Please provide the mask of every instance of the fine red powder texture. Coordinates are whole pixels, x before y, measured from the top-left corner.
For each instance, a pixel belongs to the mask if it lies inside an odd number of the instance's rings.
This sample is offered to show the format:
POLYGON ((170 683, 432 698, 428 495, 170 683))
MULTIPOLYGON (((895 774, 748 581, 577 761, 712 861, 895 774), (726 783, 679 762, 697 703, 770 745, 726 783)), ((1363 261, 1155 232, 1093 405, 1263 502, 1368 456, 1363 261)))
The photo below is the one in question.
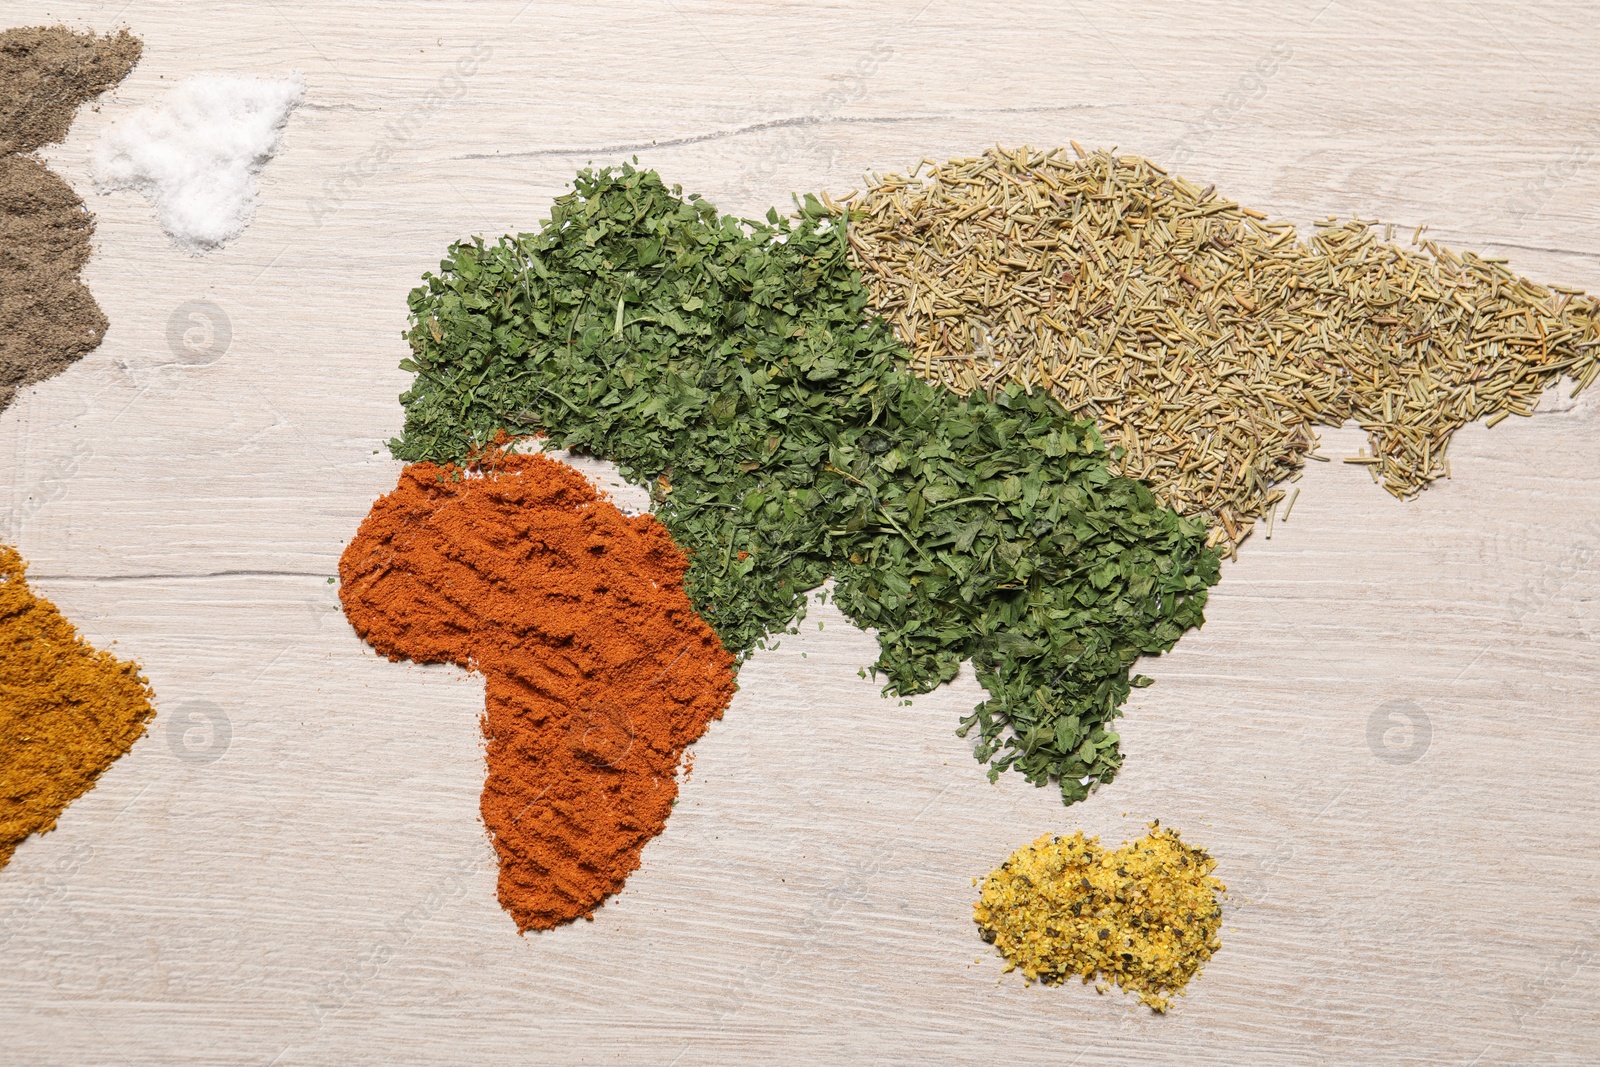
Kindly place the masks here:
POLYGON ((574 469, 542 456, 493 454, 469 470, 420 462, 404 469, 397 488, 377 501, 340 560, 341 600, 355 631, 389 659, 462 664, 485 675, 487 774, 480 811, 499 858, 498 900, 524 933, 588 916, 638 868, 643 846, 663 829, 678 790, 675 775, 683 753, 723 711, 734 693, 733 661, 709 626, 694 612, 681 584, 688 562, 654 516, 626 517, 574 469))

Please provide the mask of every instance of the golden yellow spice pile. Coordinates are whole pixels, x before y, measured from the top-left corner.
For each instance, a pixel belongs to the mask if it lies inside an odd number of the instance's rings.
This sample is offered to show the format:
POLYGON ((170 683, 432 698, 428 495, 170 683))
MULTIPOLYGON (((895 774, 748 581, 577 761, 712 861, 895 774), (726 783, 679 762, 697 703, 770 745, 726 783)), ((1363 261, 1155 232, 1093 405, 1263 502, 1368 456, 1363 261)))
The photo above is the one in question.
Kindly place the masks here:
POLYGON ((25 563, 14 549, 0 544, 0 868, 8 862, 17 846, 31 834, 49 832, 65 807, 91 788, 102 771, 128 750, 145 731, 147 720, 153 715, 152 694, 136 664, 124 662, 87 644, 50 601, 34 596, 25 580, 25 563))
POLYGON ((1226 887, 1211 874, 1216 863, 1205 851, 1185 845, 1176 830, 1163 830, 1154 822, 1148 834, 1111 852, 1100 848, 1098 838, 1043 836, 1015 853, 984 880, 973 914, 984 940, 995 945, 1007 961, 1006 971, 1021 968, 1027 980, 1059 985, 1071 977, 1108 979, 1161 1013, 1220 946, 1221 909, 1218 896, 1226 887))
POLYGON ((1498 261, 1424 243, 1412 252, 1380 239, 1368 222, 1324 223, 1303 243, 1292 229, 1135 157, 1084 152, 997 149, 904 175, 873 178, 865 195, 850 199, 849 246, 881 314, 909 347, 915 372, 965 393, 1015 381, 1049 390, 1073 413, 1096 421, 1121 473, 1146 480, 1163 503, 1184 514, 1203 514, 1215 543, 1237 544, 1285 495, 1279 483, 1294 476, 1315 444, 1314 425, 1356 420, 1369 434, 1371 456, 1355 457, 1387 491, 1404 498, 1449 472, 1445 452, 1452 432, 1470 421, 1530 413, 1541 392, 1564 374, 1586 387, 1600 372, 1600 302, 1571 290, 1537 285, 1512 274, 1498 261))

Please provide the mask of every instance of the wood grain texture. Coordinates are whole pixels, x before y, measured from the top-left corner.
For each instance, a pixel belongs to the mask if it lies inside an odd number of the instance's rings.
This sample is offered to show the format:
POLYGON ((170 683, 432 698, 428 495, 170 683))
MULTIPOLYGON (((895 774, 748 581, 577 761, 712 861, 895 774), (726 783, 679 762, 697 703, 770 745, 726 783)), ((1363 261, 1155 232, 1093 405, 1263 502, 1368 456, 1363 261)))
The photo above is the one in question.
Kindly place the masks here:
MULTIPOLYGON (((861 173, 1008 144, 1118 146, 1180 167, 1245 204, 1301 223, 1330 214, 1380 217, 1489 254, 1540 281, 1600 289, 1599 26, 1585 6, 1296 0, 1272 6, 922 1, 873 5, 666 0, 641 5, 8 2, 1 23, 129 26, 146 40, 143 64, 46 155, 100 217, 87 281, 112 322, 104 346, 0 415, 0 533, 32 561, 34 581, 98 644, 142 661, 160 700, 153 732, 0 875, 0 1059, 9 1064, 976 1062, 1582 1063, 1600 1039, 1599 889, 1600 409, 1592 396, 1458 435, 1452 480, 1400 505, 1355 466, 1310 464, 1291 522, 1249 541, 1213 595, 1206 627, 1142 670, 1158 680, 1127 707, 1123 777, 1073 809, 1011 775, 990 787, 952 727, 980 693, 970 676, 901 708, 858 675, 875 646, 828 607, 745 668, 733 707, 700 744, 678 810, 624 893, 587 923, 520 939, 494 900, 492 858, 479 821, 481 682, 459 670, 388 664, 355 640, 329 583, 342 545, 399 468, 377 449, 399 429, 404 295, 453 238, 534 228, 578 165, 633 156, 732 211, 755 213, 799 190, 848 191, 861 173), (1233 892, 1221 951, 1167 1018, 1085 987, 1028 988, 1001 969, 971 924, 972 879, 1042 832, 1084 829, 1115 845, 1156 817, 1213 851, 1233 892), (278 75, 293 68, 310 83, 243 239, 200 261, 172 249, 141 198, 94 193, 85 160, 100 130, 188 75, 213 71, 278 75), (175 359, 167 319, 194 298, 222 307, 233 330, 227 354, 203 367, 175 359), (1368 741, 1374 713, 1408 700, 1430 730, 1411 763, 1368 741), (475 49, 490 52, 459 86, 447 77, 475 49)), ((1325 432, 1325 453, 1353 454, 1357 432, 1325 432)))

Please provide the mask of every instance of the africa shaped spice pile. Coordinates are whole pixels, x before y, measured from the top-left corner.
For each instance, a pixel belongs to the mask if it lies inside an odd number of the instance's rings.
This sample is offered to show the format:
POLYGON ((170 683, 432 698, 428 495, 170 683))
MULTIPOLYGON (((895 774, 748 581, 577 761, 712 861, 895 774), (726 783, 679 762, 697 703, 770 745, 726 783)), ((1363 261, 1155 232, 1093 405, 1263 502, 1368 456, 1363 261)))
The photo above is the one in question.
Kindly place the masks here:
MULTIPOLYGON (((1077 163, 1027 149, 954 162, 918 192, 907 179, 882 180, 861 200, 806 197, 794 216, 740 221, 632 166, 582 172, 538 233, 460 242, 411 295, 404 434, 389 446, 417 469, 470 483, 483 448, 519 434, 616 462, 626 478, 650 486, 655 519, 688 561, 680 576, 685 599, 736 662, 802 619, 809 592, 832 576, 835 602, 857 624, 877 628, 887 693, 926 693, 970 662, 989 697, 958 724, 992 779, 1009 768, 1075 802, 1114 779, 1123 757, 1112 723, 1141 676, 1131 674, 1138 657, 1164 652, 1202 619, 1208 590, 1255 515, 1274 516, 1314 439, 1308 426, 1357 414, 1372 422, 1374 479, 1402 497, 1438 475, 1451 428, 1488 413, 1526 413, 1541 387, 1568 371, 1583 385, 1594 377, 1594 304, 1524 282, 1494 263, 1437 250, 1413 259, 1353 226, 1299 246, 1292 233, 1138 159, 1084 154, 1077 163), (1028 336, 1058 326, 1079 331, 1031 362, 1028 336), (1274 349, 1288 322, 1303 336, 1298 348, 1274 349)), ((579 866, 632 870, 638 850, 583 857, 579 866)), ((344 580, 384 569, 388 558, 366 549, 344 580)), ((495 766, 491 680, 491 763, 484 818, 492 833, 495 766)), ((580 702, 567 715, 598 714, 580 702)))
POLYGON ((546 928, 591 912, 637 868, 643 844, 660 831, 677 796, 676 769, 683 752, 725 708, 733 692, 732 658, 691 606, 681 587, 686 560, 653 516, 625 517, 576 471, 544 456, 491 452, 462 467, 418 463, 406 468, 397 489, 378 501, 340 560, 341 598, 352 625, 379 653, 423 663, 450 662, 476 670, 486 677, 487 776, 481 811, 500 861, 498 898, 521 930, 546 928))

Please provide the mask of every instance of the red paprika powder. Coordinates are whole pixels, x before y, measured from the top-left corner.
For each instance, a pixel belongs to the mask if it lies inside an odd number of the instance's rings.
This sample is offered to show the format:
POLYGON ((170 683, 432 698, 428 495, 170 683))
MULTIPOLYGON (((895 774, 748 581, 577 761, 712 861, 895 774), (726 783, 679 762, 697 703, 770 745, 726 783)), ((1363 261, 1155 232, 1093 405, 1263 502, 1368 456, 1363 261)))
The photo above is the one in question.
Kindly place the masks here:
POLYGON ((341 601, 357 633, 389 659, 460 664, 485 675, 487 773, 480 811, 499 858, 498 896, 520 930, 549 928, 591 913, 639 866, 642 847, 663 829, 678 791, 676 772, 683 753, 725 709, 735 689, 732 657, 693 609, 682 587, 688 561, 653 515, 625 516, 576 470, 543 456, 490 452, 466 469, 423 462, 406 467, 395 490, 377 501, 340 560, 341 601))

